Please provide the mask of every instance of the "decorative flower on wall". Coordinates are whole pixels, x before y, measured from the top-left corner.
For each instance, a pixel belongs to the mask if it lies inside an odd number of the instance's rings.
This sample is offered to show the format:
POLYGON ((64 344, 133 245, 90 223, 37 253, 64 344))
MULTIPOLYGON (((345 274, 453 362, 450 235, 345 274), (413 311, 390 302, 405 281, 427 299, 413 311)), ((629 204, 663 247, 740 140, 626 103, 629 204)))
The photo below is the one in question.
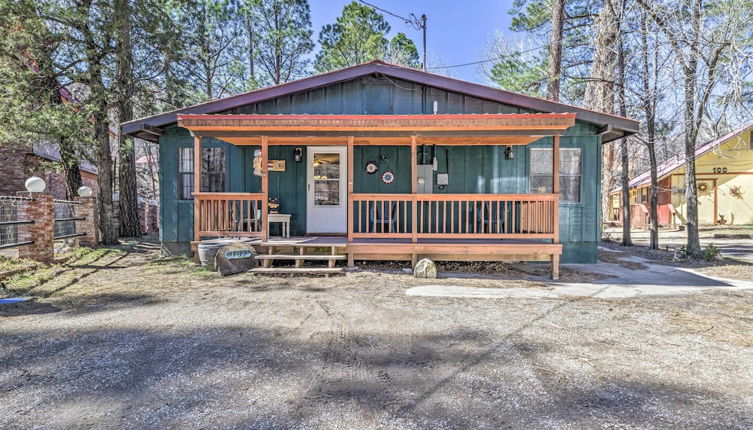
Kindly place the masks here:
POLYGON ((699 193, 704 194, 708 194, 709 192, 709 187, 708 183, 704 182, 700 182, 697 188, 699 193))
POLYGON ((743 199, 744 192, 739 184, 735 186, 730 186, 729 189, 731 195, 735 198, 739 199, 743 199))
POLYGON ((382 176, 382 181, 386 184, 390 184, 394 181, 395 177, 394 173, 390 171, 386 171, 382 176))
POLYGON ((367 174, 373 174, 377 172, 378 170, 378 165, 373 161, 369 161, 366 165, 365 170, 367 174))

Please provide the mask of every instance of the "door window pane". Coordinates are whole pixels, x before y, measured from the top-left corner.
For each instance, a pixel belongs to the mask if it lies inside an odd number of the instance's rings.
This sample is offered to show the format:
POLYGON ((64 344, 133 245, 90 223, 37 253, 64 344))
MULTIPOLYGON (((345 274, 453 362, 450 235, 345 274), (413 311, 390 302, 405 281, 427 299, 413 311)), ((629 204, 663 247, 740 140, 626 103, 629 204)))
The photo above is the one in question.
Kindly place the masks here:
POLYGON ((314 181, 314 205, 319 206, 336 206, 340 204, 340 153, 316 153, 313 155, 314 181))

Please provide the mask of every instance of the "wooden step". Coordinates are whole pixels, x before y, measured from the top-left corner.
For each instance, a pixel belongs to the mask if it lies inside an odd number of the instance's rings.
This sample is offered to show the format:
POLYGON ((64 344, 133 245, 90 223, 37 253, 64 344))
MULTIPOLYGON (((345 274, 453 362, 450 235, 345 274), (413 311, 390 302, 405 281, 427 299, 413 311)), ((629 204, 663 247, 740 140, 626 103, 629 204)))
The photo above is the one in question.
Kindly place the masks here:
POLYGON ((315 260, 319 261, 338 260, 344 260, 348 257, 345 255, 335 255, 313 254, 302 254, 298 255, 288 254, 267 254, 265 255, 256 255, 255 258, 259 260, 315 260))
POLYGON ((252 273, 269 274, 325 274, 323 275, 342 273, 344 269, 340 268, 308 267, 310 268, 274 267, 267 268, 263 267, 258 267, 248 271, 252 273))

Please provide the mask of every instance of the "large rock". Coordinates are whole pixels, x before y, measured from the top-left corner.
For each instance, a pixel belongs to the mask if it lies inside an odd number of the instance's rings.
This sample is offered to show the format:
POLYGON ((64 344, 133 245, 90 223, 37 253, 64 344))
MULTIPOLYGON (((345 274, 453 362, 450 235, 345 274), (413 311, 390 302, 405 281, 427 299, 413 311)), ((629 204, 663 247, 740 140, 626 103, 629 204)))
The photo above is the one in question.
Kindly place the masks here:
POLYGON ((414 277, 419 278, 428 278, 433 279, 437 278, 437 269, 435 263, 429 259, 421 259, 416 265, 414 269, 414 277))
POLYGON ((214 262, 217 270, 222 276, 225 276, 245 272, 257 266, 257 262, 255 258, 256 253, 251 245, 244 243, 234 243, 222 247, 217 251, 214 262))

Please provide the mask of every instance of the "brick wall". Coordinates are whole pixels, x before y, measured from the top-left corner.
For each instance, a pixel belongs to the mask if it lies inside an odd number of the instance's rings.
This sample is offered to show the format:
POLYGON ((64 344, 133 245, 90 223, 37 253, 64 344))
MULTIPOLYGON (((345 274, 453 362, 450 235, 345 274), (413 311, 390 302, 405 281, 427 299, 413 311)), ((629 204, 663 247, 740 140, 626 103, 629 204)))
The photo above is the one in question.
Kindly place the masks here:
MULTIPOLYGON (((51 194, 56 199, 66 199, 66 190, 64 174, 55 167, 57 163, 46 160, 29 152, 29 148, 22 147, 0 149, 0 166, 3 166, 3 173, 0 177, 0 195, 13 195, 17 192, 25 190, 24 183, 30 176, 37 176, 45 180, 47 187, 45 191, 51 194)), ((97 175, 85 171, 81 171, 83 185, 89 186, 94 191, 95 197, 97 192, 97 175)))
POLYGON ((21 207, 18 214, 19 220, 33 220, 35 223, 19 225, 19 242, 30 241, 35 241, 32 244, 24 245, 19 248, 19 258, 36 260, 45 263, 51 263, 54 258, 54 206, 52 194, 46 193, 34 193, 30 196, 34 199, 21 207))
MULTIPOLYGON (((138 203, 139 209, 139 218, 141 226, 142 234, 155 233, 159 231, 159 204, 155 202, 150 203, 149 201, 142 200, 138 203)), ((114 213, 113 226, 116 231, 119 231, 120 220, 119 217, 119 200, 113 200, 113 211, 114 213)))
POLYGON ((87 233, 84 235, 79 237, 79 244, 89 246, 96 246, 99 242, 99 233, 97 221, 96 199, 93 197, 87 197, 85 198, 79 197, 73 200, 81 203, 81 205, 75 207, 76 217, 85 217, 85 220, 76 221, 76 233, 87 233))

